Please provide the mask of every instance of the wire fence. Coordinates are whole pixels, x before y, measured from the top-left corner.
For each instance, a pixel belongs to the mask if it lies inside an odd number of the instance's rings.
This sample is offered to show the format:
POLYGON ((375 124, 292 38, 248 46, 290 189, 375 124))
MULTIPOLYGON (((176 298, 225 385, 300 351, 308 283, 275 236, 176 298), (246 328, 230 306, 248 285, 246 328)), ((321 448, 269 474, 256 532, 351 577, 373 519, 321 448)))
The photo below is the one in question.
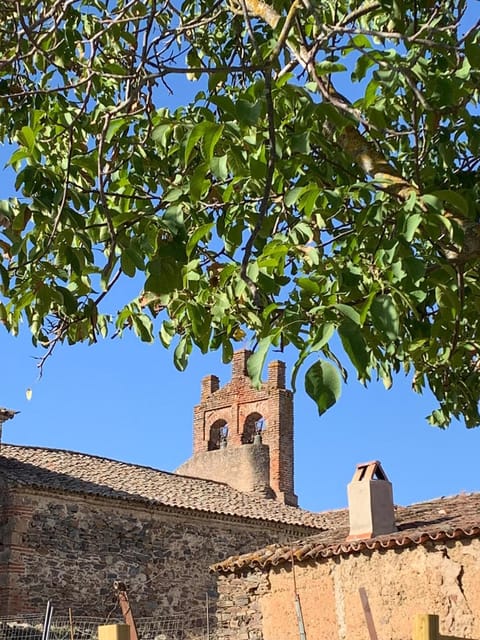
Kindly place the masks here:
MULTIPOLYGON (((206 612, 189 612, 162 617, 140 618, 135 620, 139 640, 187 640, 191 639, 208 640, 210 636, 210 622, 206 612)), ((67 616, 53 615, 48 634, 48 640, 98 640, 98 626, 105 624, 105 620, 97 618, 81 617, 76 617, 71 620, 67 616)), ((0 617, 0 640, 44 640, 44 616, 31 614, 12 618, 0 617)), ((124 621, 120 619, 115 620, 109 618, 108 625, 124 621)))
MULTIPOLYGON (((70 624, 69 618, 56 616, 52 618, 49 635, 49 640, 72 640, 72 632, 73 634, 73 640, 96 640, 98 637, 97 627, 104 622, 97 619, 91 618, 77 618, 70 624)), ((44 615, 26 615, 16 618, 0 618, 0 640, 42 640, 44 628, 44 615)))

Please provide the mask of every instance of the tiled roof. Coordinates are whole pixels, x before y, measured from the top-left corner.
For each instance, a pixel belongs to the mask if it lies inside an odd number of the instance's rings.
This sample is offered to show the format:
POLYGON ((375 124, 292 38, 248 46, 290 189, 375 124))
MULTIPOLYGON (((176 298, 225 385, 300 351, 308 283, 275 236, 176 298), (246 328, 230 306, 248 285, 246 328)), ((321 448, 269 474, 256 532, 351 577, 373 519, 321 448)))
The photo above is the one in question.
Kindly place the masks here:
POLYGON ((255 552, 229 558, 213 566, 212 571, 223 573, 229 573, 239 569, 265 568, 285 563, 297 562, 327 559, 336 556, 348 555, 352 553, 413 546, 430 542, 440 542, 453 539, 480 537, 480 493, 471 493, 419 503, 406 507, 395 507, 395 517, 398 531, 366 540, 347 541, 348 531, 348 510, 337 512, 337 524, 329 530, 287 546, 274 544, 255 552))
POLYGON ((146 503, 171 508, 178 508, 279 523, 299 527, 307 527, 319 531, 331 526, 335 519, 335 512, 315 513, 238 491, 225 484, 157 470, 153 468, 130 464, 96 456, 62 450, 2 444, 0 452, 0 476, 4 476, 10 484, 80 494, 94 495, 107 498, 146 503))

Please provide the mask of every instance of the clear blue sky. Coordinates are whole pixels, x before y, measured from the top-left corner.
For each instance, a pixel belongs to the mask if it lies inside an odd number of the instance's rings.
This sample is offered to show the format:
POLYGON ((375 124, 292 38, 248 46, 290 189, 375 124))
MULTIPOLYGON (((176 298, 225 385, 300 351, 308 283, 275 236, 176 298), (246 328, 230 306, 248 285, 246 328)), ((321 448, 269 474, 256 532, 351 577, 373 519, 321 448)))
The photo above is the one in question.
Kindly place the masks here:
MULTIPOLYGON (((191 455, 192 408, 199 401, 201 377, 210 373, 217 374, 223 384, 230 379, 230 366, 222 365, 219 353, 193 355, 187 371, 181 374, 173 366, 171 353, 158 344, 145 346, 129 335, 122 339, 106 340, 90 347, 83 345, 60 348, 48 362, 42 379, 38 381, 34 351, 26 326, 22 336, 16 338, 0 331, 0 345, 2 356, 2 379, 0 405, 19 410, 20 414, 4 425, 4 442, 72 449, 172 471, 191 455), (28 402, 25 392, 28 387, 34 392, 28 402)), ((295 399, 295 485, 301 506, 315 511, 346 506, 346 487, 357 463, 379 458, 393 485, 395 502, 403 504, 480 488, 478 457, 480 429, 468 430, 457 423, 445 431, 429 426, 424 419, 432 407, 432 399, 415 395, 403 375, 396 379, 393 388, 387 392, 381 383, 371 385, 366 391, 352 376, 339 403, 321 418, 300 384, 295 399)), ((291 354, 277 354, 279 358, 291 363, 291 354)))

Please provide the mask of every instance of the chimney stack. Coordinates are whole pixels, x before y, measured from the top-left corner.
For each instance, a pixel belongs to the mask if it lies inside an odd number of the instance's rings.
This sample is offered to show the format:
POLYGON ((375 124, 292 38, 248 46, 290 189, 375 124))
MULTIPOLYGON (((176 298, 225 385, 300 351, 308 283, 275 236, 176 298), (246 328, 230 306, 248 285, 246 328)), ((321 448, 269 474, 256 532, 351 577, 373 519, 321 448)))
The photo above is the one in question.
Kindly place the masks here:
POLYGON ((379 461, 374 461, 366 463, 358 464, 352 480, 348 486, 348 495, 350 530, 347 540, 368 539, 379 535, 391 533, 396 531, 392 485, 389 481, 379 461))
POLYGON ((232 362, 232 380, 236 380, 248 376, 248 371, 247 366, 248 360, 252 352, 246 349, 242 349, 234 352, 232 362))

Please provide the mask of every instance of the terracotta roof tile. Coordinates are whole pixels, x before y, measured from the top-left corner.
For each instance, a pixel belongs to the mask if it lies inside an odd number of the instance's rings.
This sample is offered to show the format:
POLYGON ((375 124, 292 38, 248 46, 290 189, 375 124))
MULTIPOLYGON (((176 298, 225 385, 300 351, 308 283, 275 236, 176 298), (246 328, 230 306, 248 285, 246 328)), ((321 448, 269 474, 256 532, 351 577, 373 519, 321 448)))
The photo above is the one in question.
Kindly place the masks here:
POLYGON ((62 450, 2 444, 0 452, 0 473, 12 484, 43 489, 93 495, 129 501, 137 501, 167 507, 174 507, 218 514, 236 516, 308 528, 320 531, 332 525, 332 514, 314 513, 278 502, 238 491, 223 483, 189 477, 96 456, 62 450))
POLYGON ((480 537, 480 493, 471 493, 437 499, 404 507, 396 506, 396 522, 398 531, 366 540, 346 541, 348 533, 348 511, 344 510, 336 512, 336 523, 328 530, 288 545, 274 544, 254 552, 229 558, 213 566, 211 571, 227 573, 242 569, 264 568, 292 562, 292 555, 295 562, 326 559, 335 556, 347 555, 356 552, 373 551, 379 549, 401 548, 425 543, 430 541, 435 543, 453 539, 480 537))

